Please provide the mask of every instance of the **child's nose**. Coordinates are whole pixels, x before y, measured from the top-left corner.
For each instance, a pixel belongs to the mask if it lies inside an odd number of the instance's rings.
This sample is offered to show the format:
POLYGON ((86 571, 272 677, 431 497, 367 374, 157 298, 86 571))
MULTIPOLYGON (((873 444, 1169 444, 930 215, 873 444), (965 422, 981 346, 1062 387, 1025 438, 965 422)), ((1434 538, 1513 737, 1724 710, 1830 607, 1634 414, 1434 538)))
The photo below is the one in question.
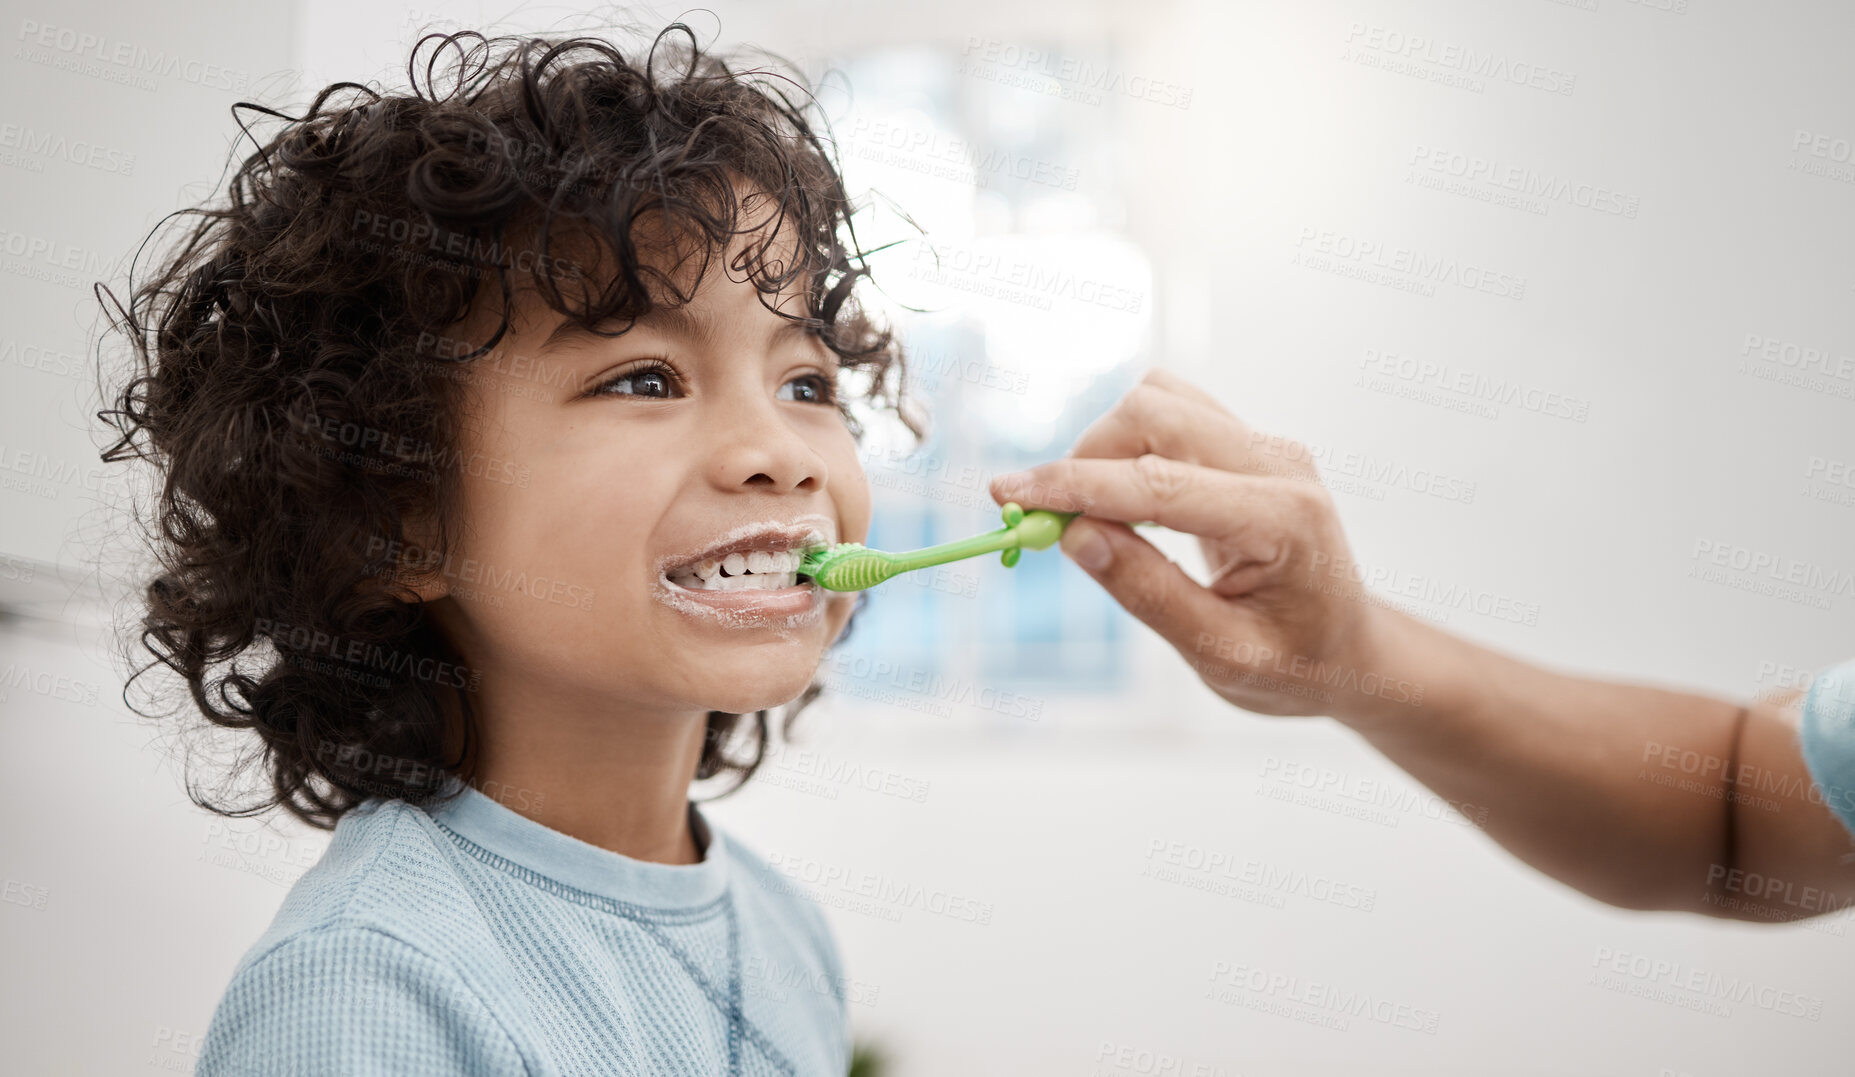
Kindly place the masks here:
POLYGON ((753 487, 776 493, 823 490, 829 475, 824 459, 800 431, 769 407, 742 409, 709 425, 709 436, 714 439, 709 464, 711 482, 719 489, 730 490, 753 487))

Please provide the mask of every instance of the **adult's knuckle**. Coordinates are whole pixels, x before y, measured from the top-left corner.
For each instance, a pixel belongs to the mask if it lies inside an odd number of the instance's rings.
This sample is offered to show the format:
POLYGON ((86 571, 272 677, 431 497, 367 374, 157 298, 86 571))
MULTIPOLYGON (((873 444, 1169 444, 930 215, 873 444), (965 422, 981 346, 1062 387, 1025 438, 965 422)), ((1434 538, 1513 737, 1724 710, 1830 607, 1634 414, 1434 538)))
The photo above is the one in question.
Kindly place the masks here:
POLYGON ((1151 452, 1136 457, 1133 462, 1133 471, 1152 496, 1161 503, 1168 502, 1177 497, 1188 484, 1183 468, 1176 462, 1151 452))
POLYGON ((1080 464, 1075 459, 1064 459, 1050 474, 1048 488, 1044 491, 1046 504, 1057 511, 1081 511, 1079 505, 1085 500, 1084 483, 1085 474, 1080 464))
POLYGON ((1137 384, 1124 395, 1119 405, 1125 411, 1144 418, 1149 417, 1163 410, 1163 405, 1170 394, 1156 384, 1146 381, 1137 384))
POLYGON ((1316 482, 1298 484, 1291 496, 1300 518, 1304 522, 1316 522, 1335 516, 1337 512, 1331 491, 1325 486, 1316 482))

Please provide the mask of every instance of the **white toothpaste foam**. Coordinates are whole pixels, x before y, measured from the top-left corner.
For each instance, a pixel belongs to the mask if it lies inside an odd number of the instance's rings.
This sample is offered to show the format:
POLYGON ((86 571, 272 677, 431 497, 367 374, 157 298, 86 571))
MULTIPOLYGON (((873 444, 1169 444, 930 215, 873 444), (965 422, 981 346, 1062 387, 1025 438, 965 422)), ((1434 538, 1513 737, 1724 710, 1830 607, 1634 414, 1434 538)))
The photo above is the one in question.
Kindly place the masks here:
MULTIPOLYGON (((825 544, 834 544, 836 540, 836 521, 821 514, 807 514, 787 520, 768 519, 739 526, 724 533, 705 545, 705 549, 728 544, 758 532, 810 526, 818 530, 823 536, 825 544)), ((686 561, 695 555, 696 551, 689 551, 683 554, 672 555, 659 559, 655 567, 658 576, 662 576, 672 565, 686 561)))
MULTIPOLYGON (((791 639, 796 630, 814 625, 822 619, 829 603, 830 593, 822 594, 808 611, 778 619, 770 619, 750 611, 720 609, 690 598, 685 591, 668 582, 664 574, 670 566, 687 560, 694 552, 659 558, 653 592, 659 600, 681 612, 703 617, 731 628, 771 628, 784 638, 791 639)), ((808 526, 817 529, 827 544, 836 542, 836 521, 821 514, 808 514, 785 520, 770 519, 742 525, 732 529, 706 544, 705 549, 733 542, 758 532, 808 526)))

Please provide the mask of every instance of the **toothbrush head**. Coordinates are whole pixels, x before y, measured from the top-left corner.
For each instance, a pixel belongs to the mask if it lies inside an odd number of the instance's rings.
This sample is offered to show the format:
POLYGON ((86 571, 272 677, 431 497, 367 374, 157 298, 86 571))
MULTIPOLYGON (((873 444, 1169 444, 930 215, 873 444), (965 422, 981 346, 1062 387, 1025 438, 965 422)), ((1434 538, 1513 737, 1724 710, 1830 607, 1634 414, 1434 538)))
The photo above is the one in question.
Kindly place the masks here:
POLYGON ((815 548, 804 554, 797 571, 800 576, 808 576, 824 589, 839 591, 857 591, 872 587, 893 575, 890 554, 856 543, 838 543, 830 546, 815 548))

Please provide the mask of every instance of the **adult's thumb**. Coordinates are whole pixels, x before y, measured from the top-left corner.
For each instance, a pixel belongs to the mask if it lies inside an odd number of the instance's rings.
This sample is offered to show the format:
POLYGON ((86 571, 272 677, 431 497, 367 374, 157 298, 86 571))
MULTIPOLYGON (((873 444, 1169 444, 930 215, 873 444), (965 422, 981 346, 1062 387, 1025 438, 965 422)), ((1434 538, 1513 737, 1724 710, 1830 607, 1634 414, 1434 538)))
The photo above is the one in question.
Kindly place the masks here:
POLYGON ((1109 527, 1088 519, 1076 518, 1065 528, 1060 543, 1063 553, 1080 567, 1092 574, 1102 573, 1111 566, 1113 558, 1113 548, 1106 532, 1109 527))
POLYGON ((1098 582, 1118 603, 1178 648, 1186 648, 1222 614, 1222 600, 1191 578, 1183 569, 1124 523, 1079 516, 1067 526, 1060 542, 1062 552, 1098 582))

